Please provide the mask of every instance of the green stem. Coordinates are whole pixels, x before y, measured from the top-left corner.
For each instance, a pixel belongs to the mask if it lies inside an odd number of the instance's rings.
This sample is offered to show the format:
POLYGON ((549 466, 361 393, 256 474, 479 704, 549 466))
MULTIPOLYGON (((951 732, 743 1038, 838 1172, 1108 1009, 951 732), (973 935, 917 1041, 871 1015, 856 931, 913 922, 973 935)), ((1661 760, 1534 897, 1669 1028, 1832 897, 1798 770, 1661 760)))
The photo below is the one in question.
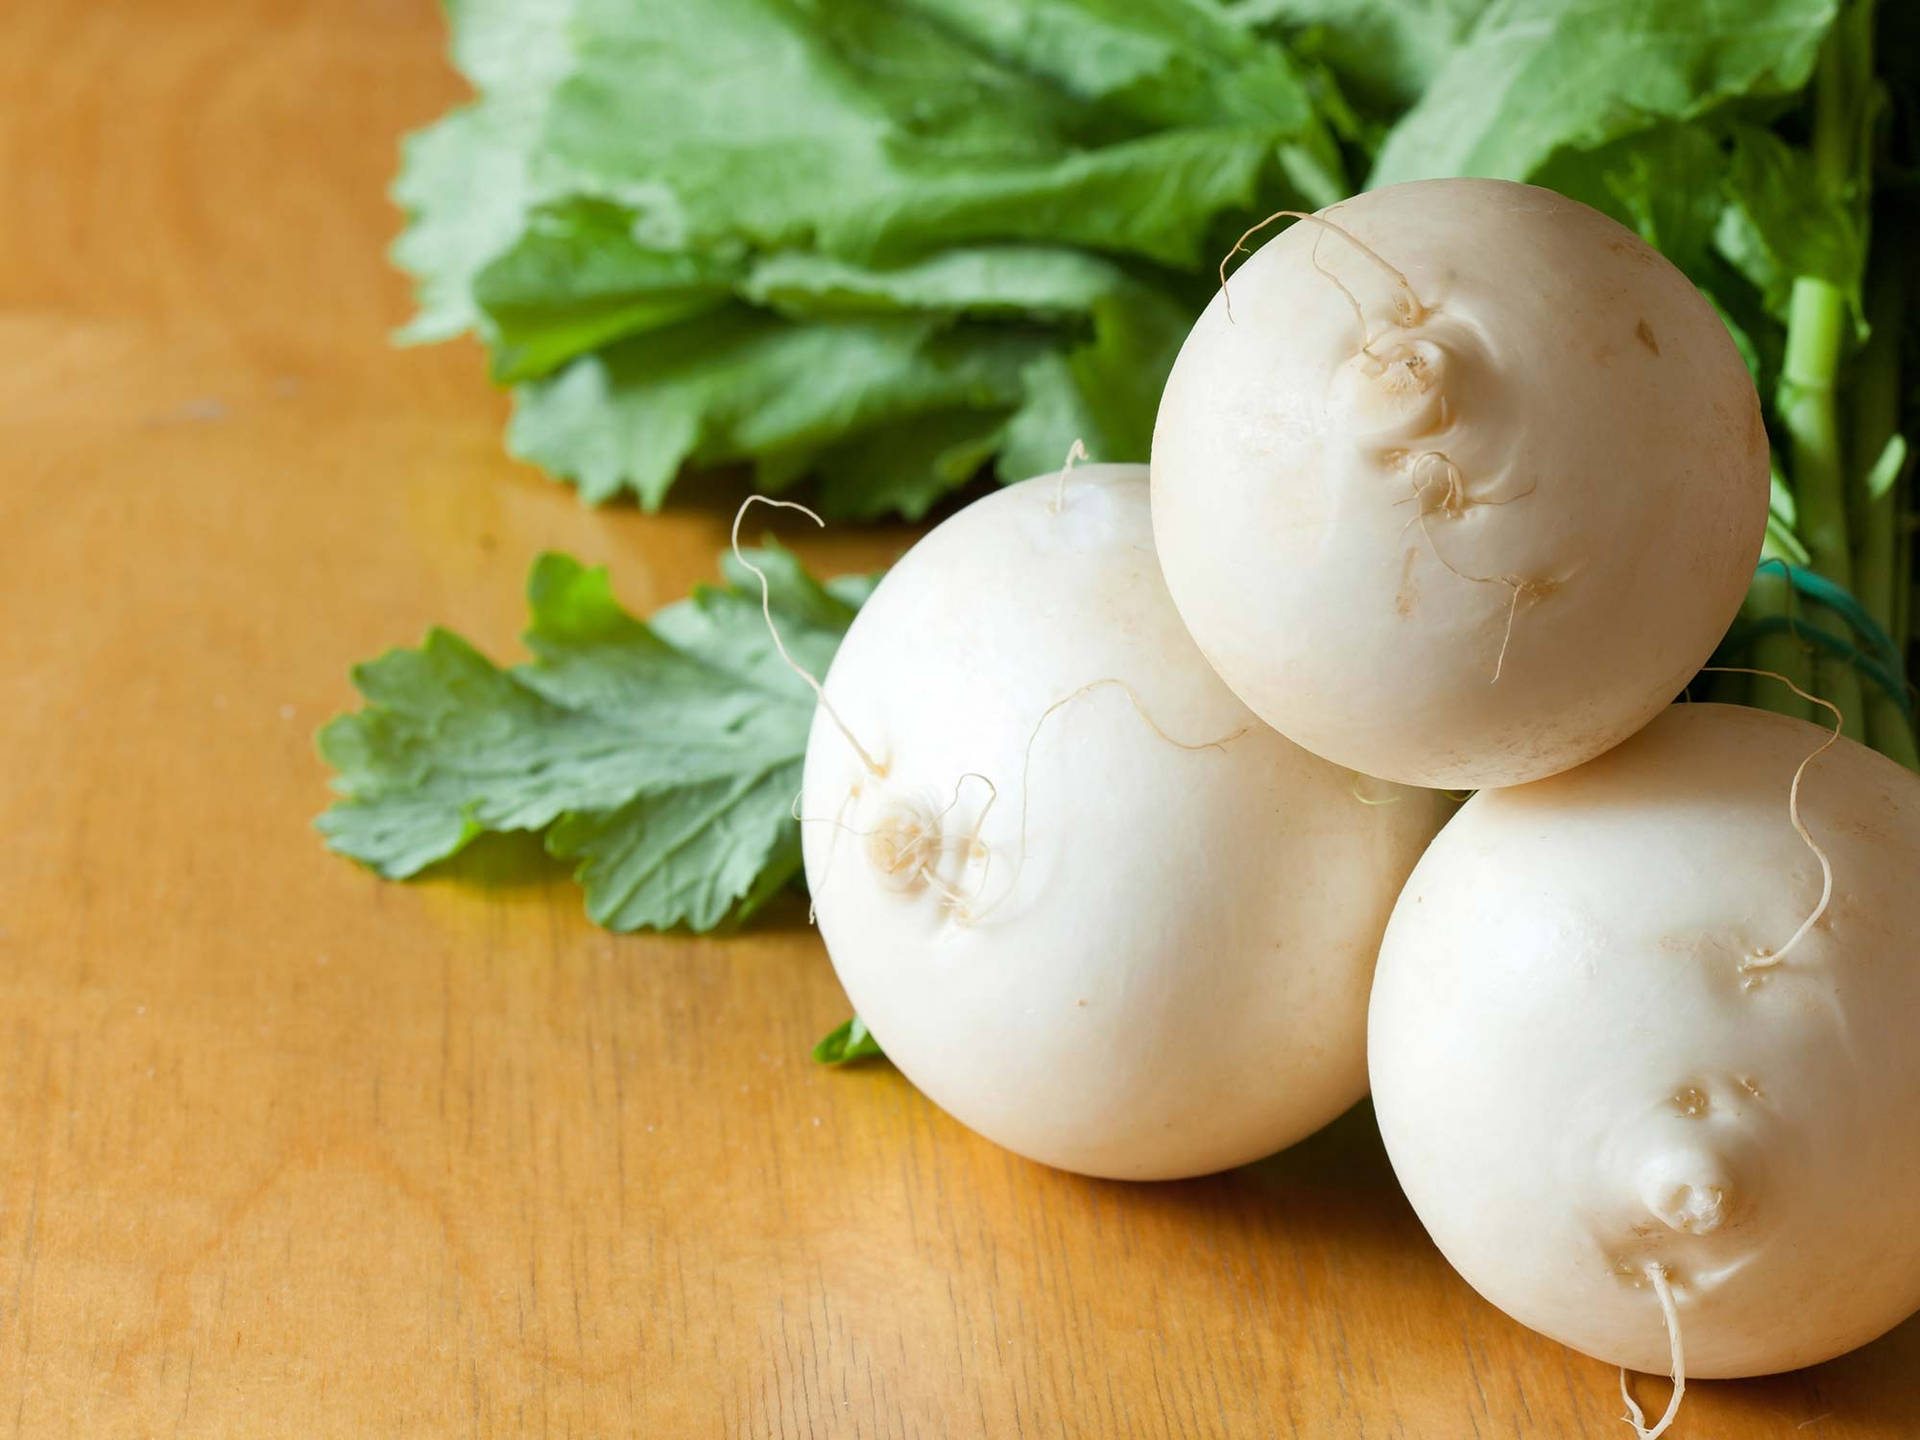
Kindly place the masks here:
MULTIPOLYGON (((1848 520, 1847 468, 1835 395, 1851 315, 1847 293, 1830 280, 1810 274, 1796 276, 1790 293, 1784 361, 1776 402, 1787 440, 1799 532, 1815 571, 1843 588, 1852 589, 1852 551, 1848 520)), ((1855 0, 1843 10, 1822 46, 1813 87, 1812 150, 1816 183, 1828 203, 1858 203, 1860 125, 1861 83, 1871 85, 1871 0, 1855 0)), ((1815 690, 1841 710, 1845 734, 1863 740, 1868 732, 1860 679, 1845 662, 1823 654, 1814 661, 1815 690)))
POLYGON ((1854 77, 1872 75, 1872 0, 1858 0, 1850 7, 1842 4, 1842 14, 1837 16, 1822 46, 1813 83, 1814 117, 1810 140, 1816 175, 1830 194, 1841 194, 1852 179, 1854 148, 1858 141, 1852 108, 1864 98, 1852 93, 1854 77))
MULTIPOLYGON (((1815 570, 1841 586, 1852 588, 1852 569, 1846 506, 1846 471, 1834 394, 1842 344, 1848 318, 1846 297, 1838 287, 1814 276, 1800 276, 1794 281, 1790 299, 1785 359, 1778 399, 1779 414, 1790 441, 1790 460, 1801 535, 1815 570)), ((1815 691, 1838 706, 1844 718, 1844 732, 1854 739, 1865 739, 1866 729, 1862 691, 1857 675, 1843 662, 1820 656, 1814 662, 1815 691)))
MULTIPOLYGON (((1854 471, 1851 502, 1855 516, 1855 595, 1863 607, 1894 639, 1902 653, 1905 647, 1898 623, 1905 577, 1901 552, 1905 520, 1902 482, 1877 497, 1868 493, 1864 476, 1897 431, 1899 420, 1899 367, 1900 327, 1905 299, 1905 269, 1885 246, 1876 258, 1869 304, 1870 336, 1856 363, 1851 380, 1854 471)), ((1873 747, 1911 768, 1920 768, 1920 756, 1912 729, 1894 702, 1877 688, 1866 696, 1867 735, 1873 747)))

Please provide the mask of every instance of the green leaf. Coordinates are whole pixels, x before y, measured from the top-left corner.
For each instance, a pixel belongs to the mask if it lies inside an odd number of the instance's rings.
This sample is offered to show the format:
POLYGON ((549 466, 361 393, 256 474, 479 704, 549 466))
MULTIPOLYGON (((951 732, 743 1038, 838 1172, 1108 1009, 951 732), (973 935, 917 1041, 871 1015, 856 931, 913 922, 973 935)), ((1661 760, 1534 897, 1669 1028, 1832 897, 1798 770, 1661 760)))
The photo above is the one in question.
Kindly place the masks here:
POLYGON ((919 520, 934 503, 978 475, 1003 445, 1007 412, 955 410, 918 415, 868 430, 818 455, 816 464, 822 476, 817 497, 823 514, 848 520, 869 521, 894 513, 919 520))
POLYGON ((1318 123, 1314 108, 1286 50, 1222 8, 1195 0, 907 0, 907 5, 999 61, 1045 81, 1086 103, 1111 105, 1136 122, 1159 126, 1253 122, 1306 134, 1318 123))
POLYGON ((1734 151, 1728 183, 1734 204, 1723 215, 1716 239, 1721 252, 1759 290, 1770 313, 1783 320, 1787 314, 1794 281, 1804 276, 1824 281, 1843 292, 1857 324, 1862 322, 1861 290, 1866 256, 1866 234, 1848 198, 1828 190, 1810 151, 1790 145, 1770 131, 1742 125, 1734 130, 1734 151))
POLYGON ((880 0, 842 0, 820 8, 777 0, 704 0, 700 5, 636 5, 627 0, 581 0, 574 33, 580 61, 557 93, 543 148, 581 192, 619 200, 647 216, 663 249, 734 235, 771 248, 808 243, 824 221, 926 174, 1057 161, 1071 148, 1062 130, 1072 108, 1060 95, 989 61, 928 21, 880 0))
POLYGON ((1731 99, 1791 95, 1807 82, 1838 0, 1768 0, 1682 5, 1666 0, 1494 0, 1424 93, 1387 136, 1369 186, 1454 174, 1527 180, 1560 148, 1593 149, 1668 120, 1692 121, 1731 99))
POLYGON ((1086 325, 1098 300, 1138 286, 1116 263, 1080 250, 1022 245, 959 247, 895 267, 870 266, 808 251, 787 251, 749 261, 734 256, 648 250, 633 238, 633 218, 606 205, 581 203, 536 214, 515 246, 489 264, 474 281, 475 294, 491 321, 496 379, 525 380, 633 334, 655 331, 726 306, 730 294, 795 321, 852 320, 894 315, 946 320, 968 317, 1020 323, 1086 325))
POLYGON ((813 248, 856 260, 898 262, 949 244, 1018 240, 1074 244, 1181 264, 1199 263, 1201 242, 1222 209, 1249 206, 1284 141, 1314 142, 1333 165, 1338 159, 1281 54, 1246 42, 1266 64, 1254 68, 1287 96, 1215 124, 1119 132, 1061 90, 1053 73, 1027 73, 972 46, 953 28, 890 0, 848 0, 818 9, 768 0, 709 0, 697 7, 580 0, 577 68, 555 92, 541 143, 550 163, 578 192, 621 201, 637 213, 644 243, 675 250, 734 240, 762 249, 813 248))
POLYGON ((537 377, 578 356, 625 336, 670 325, 724 306, 745 268, 736 257, 649 249, 634 239, 632 218, 615 206, 584 201, 544 207, 528 215, 516 240, 472 276, 472 296, 489 321, 494 379, 505 382, 537 377))
POLYGON ((1093 341, 1068 353, 1050 349, 1033 360, 1024 371, 1026 401, 1009 423, 999 464, 1002 480, 1013 482, 1058 468, 1072 442, 1079 439, 1095 462, 1147 461, 1160 392, 1190 325, 1189 312, 1155 293, 1142 291, 1104 299, 1095 306, 1093 341))
POLYGON ((778 487, 820 470, 824 502, 841 514, 920 513, 1009 443, 1076 426, 1111 436, 1116 453, 1137 454, 1171 354, 1160 340, 1170 310, 1189 317, 1205 292, 1203 271, 1250 212, 1339 198, 1349 181, 1315 93, 1332 87, 1274 41, 1205 0, 711 0, 697 6, 637 5, 630 0, 455 0, 455 55, 482 98, 412 141, 398 191, 411 220, 395 254, 418 278, 423 310, 408 335, 435 339, 471 327, 489 343, 495 380, 519 385, 508 446, 602 501, 624 492, 657 506, 683 465, 751 461, 759 484, 778 487))
POLYGON ((392 191, 409 222, 391 250, 395 263, 415 277, 418 314, 399 334, 407 342, 433 342, 486 324, 471 294, 473 281, 487 263, 511 245, 541 188, 534 172, 536 143, 551 94, 574 62, 567 28, 574 0, 446 0, 455 63, 483 94, 477 103, 460 108, 403 141, 403 167, 392 191))
POLYGON ((460 70, 479 90, 512 103, 538 103, 571 68, 574 52, 568 39, 576 0, 442 0, 450 22, 453 59, 460 70))
POLYGON ((1242 23, 1267 27, 1283 35, 1296 53, 1312 54, 1324 60, 1347 95, 1368 112, 1393 116, 1412 105, 1431 83, 1488 5, 1488 0, 1243 0, 1228 7, 1228 14, 1242 23))
POLYGON ((1538 182, 1580 200, 1620 220, 1698 281, 1710 266, 1715 230, 1728 203, 1726 187, 1730 164, 1729 149, 1714 130, 1699 124, 1669 123, 1591 151, 1559 151, 1535 177, 1538 182))
POLYGON ((756 262, 741 288, 742 297, 793 318, 813 319, 849 317, 894 312, 1057 319, 1088 315, 1097 302, 1129 284, 1127 273, 1110 260, 1079 250, 1025 245, 957 247, 895 267, 868 266, 808 251, 783 252, 756 262))
POLYGON ((747 918, 800 872, 801 841, 789 810, 802 782, 802 765, 795 762, 685 786, 637 799, 612 811, 574 811, 561 816, 547 835, 548 851, 575 864, 575 877, 585 889, 586 913, 595 923, 617 931, 685 925, 698 932, 747 918))
POLYGON ((390 250, 394 263, 415 278, 416 314, 397 336, 404 343, 432 343, 474 328, 487 333, 485 317, 472 293, 476 276, 518 237, 533 188, 527 173, 529 117, 485 101, 453 112, 402 141, 403 168, 392 190, 395 201, 408 216, 408 224, 390 250))
POLYGON ((732 295, 795 320, 854 318, 890 314, 1051 321, 1087 316, 1096 300, 1130 284, 1126 271, 1099 256, 1071 249, 1016 245, 956 248, 893 267, 863 265, 810 251, 787 251, 748 261, 735 248, 703 253, 651 250, 635 238, 635 217, 599 202, 574 202, 534 213, 517 241, 473 278, 474 295, 490 321, 496 380, 529 380, 614 341, 721 308, 732 295))
POLYGON ((1050 343, 1045 335, 1021 330, 948 327, 934 319, 898 315, 835 323, 797 324, 735 306, 578 359, 554 376, 520 387, 508 440, 514 453, 578 484, 584 497, 597 503, 629 490, 648 508, 657 508, 684 462, 711 464, 764 456, 784 457, 788 473, 798 473, 818 451, 878 425, 958 407, 1000 413, 1021 400, 1021 368, 1050 343))
POLYGON ((1272 132, 1250 127, 1164 132, 1068 155, 1052 163, 938 176, 827 217, 819 229, 819 244, 833 252, 872 259, 909 256, 932 246, 996 240, 1045 241, 1138 256, 1177 268, 1194 269, 1208 261, 1217 217, 1250 208, 1271 176, 1276 147, 1272 132))
POLYGON ((1202 0, 911 0, 912 7, 991 56, 1105 112, 1157 128, 1253 125, 1282 136, 1283 167, 1315 208, 1343 197, 1348 187, 1342 164, 1307 75, 1283 46, 1259 35, 1245 20, 1202 0))
MULTIPOLYGON (((735 286, 747 298, 801 323, 786 325, 738 305, 586 360, 556 381, 525 389, 512 434, 516 449, 600 499, 626 488, 655 505, 685 460, 754 459, 761 485, 777 490, 811 467, 821 471, 821 507, 838 516, 868 520, 893 511, 914 518, 989 462, 1004 437, 1012 445, 1002 471, 1022 479, 1039 454, 1046 469, 1078 434, 1105 457, 1143 460, 1159 389, 1186 330, 1191 310, 1098 255, 1067 249, 1012 245, 956 248, 898 267, 871 267, 810 252, 784 252, 752 263, 735 286), (955 327, 960 318, 1027 323, 955 327)), ((677 288, 677 274, 635 250, 631 294, 599 296, 597 310, 549 310, 544 334, 496 308, 497 327, 522 357, 590 347, 604 338, 573 319, 650 325, 666 305, 712 306, 713 289, 677 288)))
POLYGON ((860 1017, 856 1015, 839 1026, 815 1045, 811 1057, 821 1064, 838 1065, 874 1058, 884 1058, 882 1050, 860 1017))
MULTIPOLYGON (((551 853, 574 862, 592 918, 615 929, 689 927, 703 931, 747 915, 799 871, 798 827, 791 814, 813 709, 812 692, 781 663, 764 626, 756 581, 728 561, 729 580, 640 622, 614 601, 605 572, 550 553, 536 563, 528 584, 532 662, 504 670, 446 631, 433 631, 418 651, 397 650, 353 672, 367 707, 329 722, 318 738, 342 798, 317 821, 330 846, 393 879, 414 875, 486 832, 545 830, 551 853)), ((820 586, 782 549, 751 552, 768 576, 771 610, 796 661, 822 674, 867 588, 861 581, 820 586)))

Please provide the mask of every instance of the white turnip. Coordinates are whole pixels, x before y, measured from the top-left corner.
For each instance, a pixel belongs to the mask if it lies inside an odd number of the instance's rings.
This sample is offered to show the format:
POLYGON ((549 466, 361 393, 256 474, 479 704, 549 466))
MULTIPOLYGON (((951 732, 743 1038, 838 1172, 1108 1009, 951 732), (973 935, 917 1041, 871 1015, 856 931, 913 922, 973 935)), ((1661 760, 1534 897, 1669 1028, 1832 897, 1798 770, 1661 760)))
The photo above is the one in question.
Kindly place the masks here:
POLYGON ((1158 412, 1152 455, 1154 532, 1171 593, 1202 651, 1252 710, 1308 750, 1373 775, 1416 784, 1473 788, 1538 779, 1601 753, 1653 718, 1706 659, 1736 613, 1758 559, 1769 494, 1768 444, 1754 387, 1725 328, 1707 301, 1670 262, 1608 217, 1540 188, 1480 179, 1395 185, 1333 206, 1262 247, 1213 299, 1182 348, 1158 412))
POLYGON ((807 753, 802 802, 806 871, 823 937, 846 992, 893 1062, 936 1103, 990 1139, 1053 1166, 1124 1179, 1192 1175, 1247 1161, 1301 1139, 1365 1092, 1364 1015, 1372 962, 1392 899, 1446 808, 1440 796, 1369 782, 1306 753, 1258 723, 1204 663, 1169 601, 1153 553, 1145 467, 1090 466, 1002 490, 946 521, 898 562, 860 612, 829 670, 807 753))
POLYGON ((1920 776, 1848 740, 1814 756, 1829 735, 1808 723, 1737 706, 1677 705, 1609 754, 1547 781, 1477 794, 1430 847, 1398 900, 1383 946, 1370 1008, 1370 1067, 1379 1126, 1401 1184, 1441 1250, 1477 1290, 1516 1319, 1590 1355, 1641 1371, 1669 1370, 1668 1300, 1690 1375, 1743 1376, 1809 1365, 1870 1341, 1920 1306, 1920 886, 1920 776))

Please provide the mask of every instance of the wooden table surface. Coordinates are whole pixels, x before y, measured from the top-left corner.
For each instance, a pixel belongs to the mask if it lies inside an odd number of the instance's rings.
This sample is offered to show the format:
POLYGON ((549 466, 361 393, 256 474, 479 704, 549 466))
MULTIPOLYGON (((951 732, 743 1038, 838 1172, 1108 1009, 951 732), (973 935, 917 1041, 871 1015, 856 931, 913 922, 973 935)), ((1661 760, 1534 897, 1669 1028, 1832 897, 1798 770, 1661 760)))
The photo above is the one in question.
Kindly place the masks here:
MULTIPOLYGON (((472 346, 392 349, 407 290, 385 261, 396 138, 458 96, 428 1, 8 0, 0 64, 0 1160, 0 1428, 27 1435, 1273 1436, 1626 1436, 1614 1371, 1527 1333, 1477 1298, 1444 1264, 1399 1196, 1365 1108, 1282 1157, 1204 1182, 1127 1186, 1057 1174, 999 1152, 936 1112, 884 1065, 835 1074, 806 1056, 846 1007, 798 903, 736 940, 609 936, 586 923, 574 888, 522 848, 496 847, 425 883, 391 885, 323 852, 308 822, 326 798, 312 731, 352 701, 347 666, 446 621, 502 657, 515 653, 525 566, 548 546, 612 565, 623 598, 649 609, 710 574, 727 518, 717 508, 597 512, 502 454, 504 408, 472 346)), ((1676 1437, 1920 1435, 1920 1322, 1848 1358, 1792 1377, 1691 1386, 1676 1437)), ((911 537, 868 530, 803 545, 827 569, 882 562, 911 537)))

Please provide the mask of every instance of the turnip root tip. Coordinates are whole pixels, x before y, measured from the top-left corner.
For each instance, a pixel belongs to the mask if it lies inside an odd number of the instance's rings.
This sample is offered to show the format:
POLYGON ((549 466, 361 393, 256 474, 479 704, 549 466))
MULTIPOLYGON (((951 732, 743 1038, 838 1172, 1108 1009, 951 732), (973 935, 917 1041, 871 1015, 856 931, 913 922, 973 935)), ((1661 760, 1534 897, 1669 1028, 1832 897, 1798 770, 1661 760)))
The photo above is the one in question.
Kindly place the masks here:
POLYGON ((1643 1273, 1656 1292, 1670 1343, 1670 1375, 1672 1388, 1667 1407, 1659 1420, 1651 1427, 1646 1426, 1644 1411, 1629 1392, 1626 1367, 1620 1369, 1621 1393, 1630 1413, 1626 1418, 1635 1431, 1637 1440, 1656 1440, 1667 1432, 1677 1415, 1685 1390, 1685 1364, 1683 1338, 1672 1287, 1664 1266, 1658 1262, 1650 1262, 1643 1273))

